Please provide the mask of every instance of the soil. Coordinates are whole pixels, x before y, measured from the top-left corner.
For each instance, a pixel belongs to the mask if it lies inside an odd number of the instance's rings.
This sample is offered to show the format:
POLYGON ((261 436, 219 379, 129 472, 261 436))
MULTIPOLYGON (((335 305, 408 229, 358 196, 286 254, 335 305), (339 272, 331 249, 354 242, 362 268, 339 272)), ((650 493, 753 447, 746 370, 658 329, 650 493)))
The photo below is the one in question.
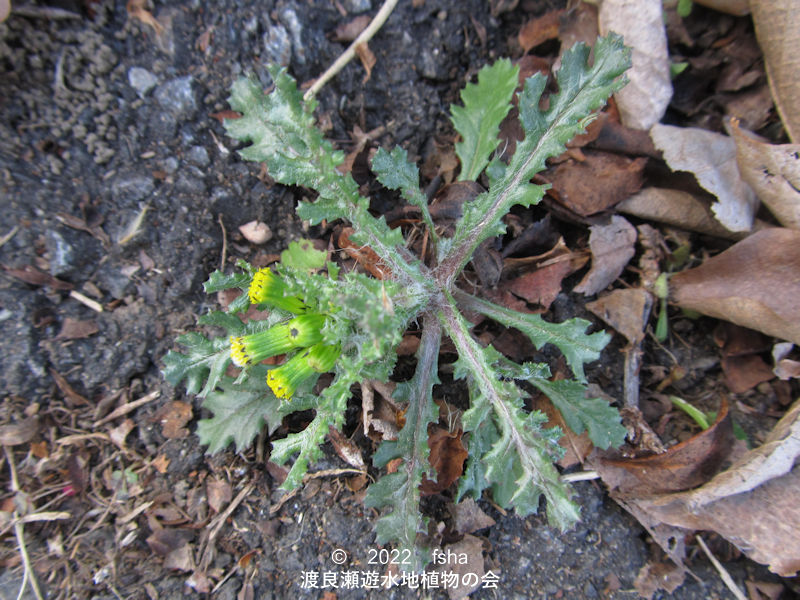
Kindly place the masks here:
MULTIPOLYGON (((67 518, 25 524, 27 551, 48 598, 178 598, 201 592, 216 598, 343 597, 444 597, 443 591, 340 589, 332 596, 299 587, 303 571, 336 570, 330 552, 344 548, 349 569, 371 570, 375 515, 361 505, 362 492, 351 492, 344 477, 317 478, 284 504, 262 440, 247 452, 206 456, 192 431, 204 412, 198 399, 168 385, 160 374, 164 354, 217 300, 202 293, 202 283, 215 268, 231 269, 237 258, 264 262, 297 238, 316 236, 293 213, 304 191, 273 185, 258 164, 241 162, 215 114, 227 110, 228 91, 235 78, 247 73, 269 86, 268 62, 281 62, 302 83, 317 77, 346 47, 330 36, 338 25, 378 9, 378 0, 262 0, 157 2, 150 9, 164 31, 131 17, 122 0, 66 0, 12 16, 0 28, 0 238, 0 375, 3 425, 38 415, 38 432, 2 461, 2 476, 7 484, 13 455, 22 493, 15 495, 4 485, 2 510, 28 500, 39 511, 66 512, 67 518), (249 244, 237 227, 255 219, 269 224, 273 235, 264 245, 249 244), (144 397, 145 401, 131 413, 95 426, 115 406, 144 397), (172 419, 180 421, 172 431, 163 426, 172 419), (233 501, 234 511, 217 518, 233 501)), ((401 2, 370 46, 378 60, 368 80, 360 63, 352 63, 320 92, 318 113, 329 138, 348 151, 355 126, 366 132, 384 126, 375 145, 403 145, 412 157, 424 159, 454 139, 446 111, 466 81, 489 61, 518 52, 512 43, 522 21, 561 6, 556 0, 529 1, 494 18, 486 0, 401 2)), ((634 578, 655 552, 639 524, 607 497, 598 482, 575 483, 583 519, 575 530, 559 535, 541 515, 523 519, 501 512, 486 499, 478 504, 497 524, 479 533, 487 568, 498 574, 497 589, 479 589, 474 598, 635 598, 634 578)), ((725 598, 730 594, 703 555, 690 557, 691 576, 673 598, 725 598)), ((23 574, 14 532, 2 527, 0 598, 15 597, 23 574)), ((619 346, 607 349, 594 373, 610 391, 621 388, 619 346)), ((732 552, 725 564, 736 580, 773 580, 765 569, 732 552)), ((557 301, 565 317, 587 314, 563 292, 557 301)), ((347 467, 327 445, 326 456, 313 470, 347 467)), ((437 524, 449 518, 444 495, 431 510, 437 524)), ((393 198, 376 198, 375 210, 391 210, 393 198)))

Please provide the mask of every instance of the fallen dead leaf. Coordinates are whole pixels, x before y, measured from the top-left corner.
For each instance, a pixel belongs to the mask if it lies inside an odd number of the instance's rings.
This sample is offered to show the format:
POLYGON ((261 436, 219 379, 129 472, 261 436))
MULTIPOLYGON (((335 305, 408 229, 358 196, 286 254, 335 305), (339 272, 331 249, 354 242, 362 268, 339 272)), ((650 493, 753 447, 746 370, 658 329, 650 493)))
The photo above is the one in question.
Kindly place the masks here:
POLYGON ((734 439, 727 402, 723 399, 717 418, 711 426, 683 442, 671 447, 664 453, 634 458, 626 458, 617 450, 595 453, 590 459, 593 466, 609 488, 621 494, 643 497, 647 495, 687 490, 707 482, 719 469, 732 448, 734 439))
POLYGON ((773 145, 765 142, 748 132, 740 128, 737 121, 732 120, 729 129, 736 144, 737 163, 742 177, 752 188, 759 198, 782 225, 789 228, 800 229, 800 144, 773 145))
POLYGON ((622 35, 626 46, 632 47, 632 68, 626 72, 629 82, 623 89, 614 94, 623 124, 629 127, 646 130, 661 120, 672 96, 672 89, 666 33, 662 13, 662 0, 604 0, 599 9, 598 21, 601 35, 606 35, 612 31, 622 35))
POLYGON ((610 223, 603 225, 594 225, 590 227, 590 236, 589 243, 592 254, 592 265, 590 270, 573 290, 586 295, 593 295, 609 286, 622 272, 635 253, 634 247, 637 239, 637 231, 627 220, 618 215, 612 215, 610 223))
POLYGON ((370 247, 353 243, 350 238, 354 230, 350 227, 346 227, 341 230, 336 243, 342 249, 352 258, 371 274, 378 279, 384 279, 390 276, 390 270, 370 247))
POLYGON ((167 458, 165 454, 159 454, 150 464, 161 474, 166 474, 168 466, 171 461, 167 458))
POLYGON ((634 586, 640 597, 649 600, 653 597, 658 590, 663 590, 670 594, 683 584, 685 577, 686 570, 680 566, 673 563, 661 562, 647 562, 640 570, 634 582, 634 586))
POLYGON ((355 443, 340 432, 335 428, 331 426, 329 430, 328 438, 331 442, 338 456, 349 465, 357 469, 367 469, 361 451, 355 443))
POLYGON ((99 328, 95 321, 82 320, 78 320, 67 317, 63 323, 61 329, 56 338, 62 340, 84 339, 99 332, 99 328))
POLYGON ((693 173, 699 184, 719 200, 711 207, 718 221, 731 231, 748 231, 752 228, 754 216, 758 203, 754 192, 741 178, 736 160, 736 144, 730 137, 698 128, 685 128, 658 124, 651 127, 650 134, 656 147, 661 150, 667 163, 672 170, 687 171, 693 173))
POLYGON ((794 344, 788 343, 780 343, 773 346, 772 355, 775 365, 773 373, 782 380, 787 380, 793 378, 800 378, 800 361, 788 359, 787 357, 794 347, 794 344))
POLYGON ((675 494, 623 498, 624 506, 634 513, 638 511, 644 521, 659 522, 673 529, 673 536, 694 529, 715 531, 735 545, 753 560, 768 565, 771 571, 786 577, 794 576, 800 568, 800 505, 795 501, 800 491, 800 467, 795 466, 800 450, 800 401, 797 401, 770 433, 762 446, 746 453, 727 470, 719 474, 706 484, 694 490, 675 494))
POLYGON ((796 35, 800 27, 800 13, 794 0, 750 0, 750 8, 757 38, 762 49, 769 83, 776 106, 791 140, 800 144, 800 112, 797 106, 797 99, 800 95, 800 65, 797 59, 800 54, 800 36, 796 35))
POLYGON ((729 239, 740 239, 742 234, 736 234, 727 229, 715 219, 708 204, 690 193, 678 190, 652 187, 648 187, 617 204, 615 209, 620 212, 644 219, 660 222, 687 230, 729 239))
POLYGON ((504 260, 504 270, 517 270, 525 266, 528 271, 503 283, 503 287, 514 294, 532 304, 541 306, 543 310, 547 310, 562 289, 561 282, 565 277, 581 267, 588 260, 588 256, 579 256, 569 250, 561 237, 555 246, 549 251, 539 256, 516 260, 508 259, 504 260))
POLYGON ((533 19, 524 24, 520 30, 518 36, 518 42, 525 55, 532 49, 544 42, 558 37, 559 29, 559 21, 565 10, 554 10, 548 12, 541 16, 533 19))
POLYGON ((643 171, 648 159, 641 157, 633 159, 623 156, 604 152, 586 151, 584 155, 585 160, 579 162, 572 160, 559 164, 549 178, 552 188, 547 192, 569 209, 582 216, 589 216, 606 210, 637 192, 642 187, 643 171))
POLYGON ((123 450, 125 449, 125 440, 129 434, 134 429, 135 425, 133 420, 128 418, 123 420, 117 427, 112 428, 109 432, 109 438, 117 447, 123 450))
POLYGON ((399 416, 397 407, 391 399, 393 388, 389 385, 373 381, 368 381, 361 384, 363 420, 363 431, 365 435, 374 441, 391 440, 396 440, 398 433, 397 423, 399 416))
POLYGON ((458 556, 459 560, 447 563, 439 567, 443 573, 454 573, 453 580, 459 584, 448 588, 448 593, 450 600, 459 600, 466 597, 482 585, 482 580, 485 574, 485 567, 483 555, 483 541, 479 538, 468 534, 460 541, 446 546, 440 550, 443 558, 447 556, 458 556), (462 562, 460 557, 466 557, 466 561, 462 562), (472 585, 465 585, 465 583, 472 583, 472 585), (466 574, 470 574, 468 579, 466 574))
POLYGON ((715 340, 721 348, 722 354, 721 366, 729 389, 734 393, 743 393, 761 383, 774 377, 772 370, 759 355, 770 347, 766 337, 761 333, 729 323, 720 323, 715 332, 715 340))
POLYGON ((631 345, 636 345, 644 339, 644 330, 650 315, 653 299, 651 294, 645 290, 640 288, 633 289, 621 289, 615 290, 592 302, 586 304, 587 309, 607 323, 625 337, 631 345))
POLYGON ((164 32, 164 27, 146 8, 147 0, 128 0, 126 7, 129 17, 136 19, 146 25, 150 26, 155 32, 158 37, 164 32))
POLYGON ((582 465, 594 447, 589 437, 588 430, 579 435, 569 428, 566 424, 561 413, 545 395, 537 394, 533 400, 531 409, 543 412, 548 418, 547 428, 558 426, 564 434, 557 442, 565 451, 564 456, 556 462, 561 468, 566 469, 578 465, 582 465))
POLYGON ((209 506, 214 512, 219 513, 229 504, 232 498, 232 486, 226 481, 217 477, 211 477, 206 480, 206 494, 209 506))
POLYGON ((41 271, 32 265, 26 265, 19 269, 6 267, 5 265, 0 265, 6 274, 14 278, 34 286, 47 286, 59 291, 67 291, 72 290, 74 286, 70 283, 59 280, 51 275, 41 271))
POLYGON ((50 373, 59 389, 64 395, 65 399, 70 407, 84 405, 88 405, 90 401, 74 390, 66 380, 66 379, 53 369, 51 367, 50 373))
POLYGON ((495 521, 480 509, 480 508, 473 498, 467 497, 453 507, 455 529, 460 533, 471 533, 494 525, 495 521))
POLYGON ((424 474, 420 487, 422 495, 431 495, 441 492, 446 489, 462 475, 464 462, 467 460, 468 454, 462 443, 463 430, 452 431, 437 425, 432 425, 428 431, 428 445, 430 449, 429 461, 437 476, 436 481, 429 480, 424 474))
POLYGON ((195 567, 192 544, 186 543, 185 544, 167 554, 164 558, 163 567, 168 570, 188 572, 193 571, 195 567))
POLYGON ((800 296, 800 231, 780 228, 763 229, 735 244, 727 250, 707 260, 698 267, 673 275, 669 281, 671 299, 679 306, 800 344, 800 306, 797 301, 800 296))
POLYGON ((155 412, 154 421, 161 423, 163 436, 168 439, 177 439, 186 437, 189 433, 185 426, 191 419, 193 415, 191 405, 185 402, 179 401, 173 401, 164 405, 155 412))
POLYGON ((362 80, 362 84, 366 83, 371 77, 372 69, 378 61, 374 54, 369 48, 366 42, 363 43, 359 44, 355 47, 355 52, 359 58, 366 72, 364 77, 362 80))
POLYGON ((332 36, 332 41, 339 42, 353 42, 363 30, 368 26, 372 19, 369 15, 361 15, 337 26, 332 36))
POLYGON ((39 423, 37 415, 23 419, 17 423, 0 426, 0 445, 5 446, 13 446, 27 443, 35 437, 39 430, 39 423))

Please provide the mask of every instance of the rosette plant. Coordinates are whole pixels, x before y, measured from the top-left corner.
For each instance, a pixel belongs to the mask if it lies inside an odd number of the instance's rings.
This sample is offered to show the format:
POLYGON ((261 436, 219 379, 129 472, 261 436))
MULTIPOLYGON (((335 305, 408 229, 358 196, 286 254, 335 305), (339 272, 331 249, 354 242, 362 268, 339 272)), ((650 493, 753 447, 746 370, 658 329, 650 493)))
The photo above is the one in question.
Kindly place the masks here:
POLYGON ((397 360, 396 347, 411 324, 422 330, 413 377, 396 385, 395 399, 404 406, 404 423, 396 439, 383 441, 372 460, 378 472, 396 458, 403 466, 379 477, 367 492, 366 504, 384 511, 377 523, 377 541, 412 551, 414 569, 426 562, 417 537, 427 529, 419 509, 421 480, 437 478, 429 463, 428 426, 439 418, 431 392, 437 383, 441 339, 447 335, 458 353, 453 376, 466 381, 470 399, 461 420, 468 457, 455 495, 478 497, 489 488, 496 503, 525 516, 538 510, 541 495, 546 498, 549 523, 566 530, 579 518, 579 511, 553 463, 562 455, 558 427, 545 427, 546 417, 525 405, 531 387, 546 394, 574 432, 587 431, 596 447, 622 444, 625 434, 617 410, 601 399, 587 397, 584 364, 597 359, 610 338, 605 332, 587 333, 591 323, 577 318, 558 323, 500 306, 459 289, 459 277, 480 244, 505 232, 503 218, 514 205, 530 206, 540 202, 546 187, 530 183, 547 159, 563 153, 567 142, 582 131, 611 94, 623 86, 630 53, 617 35, 597 39, 591 64, 588 47, 579 44, 565 53, 555 80, 558 91, 543 98, 547 78, 536 73, 518 90, 518 68, 505 59, 484 68, 462 93, 463 106, 451 107, 452 123, 462 139, 456 145, 461 181, 477 181, 485 173, 489 188, 464 204, 451 236, 439 235, 420 187, 418 170, 401 147, 376 152, 370 166, 379 182, 419 209, 436 251, 426 263, 407 249, 401 229, 391 229, 382 217, 376 218, 352 177, 336 169, 345 159, 315 128, 314 101, 306 102, 285 69, 271 68, 274 88, 266 95, 253 80, 241 79, 234 84, 229 104, 242 116, 225 122, 228 135, 250 144, 238 152, 243 159, 265 163, 275 182, 314 189, 317 199, 299 204, 297 214, 312 225, 342 219, 354 229, 349 239, 376 252, 385 275, 381 280, 355 271, 346 273, 308 242, 294 242, 272 269, 255 270, 242 261, 236 274, 213 273, 204 287, 208 293, 236 287, 244 291, 225 311, 214 311, 200 318, 198 323, 226 328, 228 335, 210 339, 193 332, 178 338, 186 353, 172 352, 165 357, 165 377, 174 384, 186 379, 188 393, 200 394, 212 416, 199 422, 198 436, 212 454, 234 442, 238 451, 246 447, 263 426, 272 435, 288 413, 312 409, 315 417, 305 429, 272 441, 271 460, 278 464, 293 463, 282 488, 298 487, 311 461, 318 458, 329 427, 341 428, 353 384, 370 379, 389 381, 397 360), (554 380, 547 362, 515 362, 473 337, 467 315, 477 313, 528 336, 538 349, 550 343, 563 353, 574 379, 554 380), (515 97, 524 136, 506 163, 498 156, 499 129, 515 97), (244 321, 241 316, 252 304, 269 311, 268 319, 244 321), (266 365, 264 358, 287 355, 282 364, 266 365), (225 374, 230 362, 240 368, 237 378, 225 374), (331 372, 322 386, 318 380, 322 372, 331 372))

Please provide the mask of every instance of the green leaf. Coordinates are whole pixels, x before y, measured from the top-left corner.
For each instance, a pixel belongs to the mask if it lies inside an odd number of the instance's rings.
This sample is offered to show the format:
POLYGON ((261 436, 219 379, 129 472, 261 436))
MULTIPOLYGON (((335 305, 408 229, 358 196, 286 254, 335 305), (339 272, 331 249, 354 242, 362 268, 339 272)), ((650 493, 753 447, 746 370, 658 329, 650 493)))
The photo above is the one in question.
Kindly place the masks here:
POLYGON ((586 429, 592 442, 596 447, 605 449, 611 446, 618 447, 623 443, 627 434, 627 430, 621 423, 619 412, 606 401, 600 398, 586 398, 586 387, 579 382, 572 380, 551 381, 539 378, 527 379, 549 398, 560 412, 567 426, 579 435, 586 429))
POLYGON ((476 500, 480 498, 482 493, 489 485, 486 475, 486 467, 483 458, 494 444, 499 440, 500 435, 492 419, 486 419, 470 429, 471 433, 468 442, 468 458, 464 472, 460 479, 456 497, 456 502, 460 501, 465 495, 469 495, 476 500))
POLYGON ((230 344, 226 338, 221 338, 210 340, 197 332, 190 332, 177 338, 177 342, 186 348, 186 354, 170 351, 163 358, 164 366, 163 375, 168 382, 174 386, 179 385, 185 378, 187 393, 199 395, 204 398, 216 387, 230 362, 230 344))
POLYGON ((385 475, 368 489, 364 502, 365 507, 390 507, 389 512, 380 517, 377 523, 377 544, 383 544, 395 540, 402 551, 413 559, 411 565, 402 565, 405 569, 417 571, 427 562, 426 555, 417 544, 417 534, 425 532, 427 520, 421 519, 419 510, 420 492, 419 488, 423 474, 430 474, 431 468, 428 462, 429 453, 427 427, 438 417, 438 410, 432 398, 432 386, 438 382, 437 369, 441 331, 433 317, 425 320, 425 326, 417 356, 418 364, 413 379, 397 386, 395 396, 398 400, 407 402, 406 423, 395 442, 384 443, 376 457, 376 466, 383 465, 395 458, 403 458, 404 464, 394 473, 385 475))
POLYGON ((323 251, 316 250, 310 240, 291 241, 288 248, 281 253, 281 264, 288 268, 299 271, 312 272, 324 268, 326 263, 327 253, 323 251))
POLYGON ((450 110, 454 127, 463 140, 455 144, 456 153, 462 165, 459 180, 464 181, 476 181, 489 162, 489 158, 500 143, 498 137, 500 124, 511 109, 511 99, 517 86, 519 68, 507 59, 500 59, 490 66, 485 66, 478 72, 478 84, 469 84, 460 92, 464 107, 451 105, 450 110))
POLYGON ((427 197, 419 188, 419 172, 416 165, 408 161, 406 150, 400 147, 396 147, 390 153, 380 147, 374 156, 371 167, 381 184, 392 190, 400 190, 407 201, 419 208, 423 218, 434 240, 436 240, 436 234, 434 224, 429 211, 427 197))
POLYGON ((463 205, 463 218, 457 223, 452 246, 440 265, 452 282, 471 258, 475 250, 484 240, 502 233, 505 229, 501 220, 514 204, 528 205, 538 202, 545 188, 526 183, 537 173, 543 170, 547 159, 562 153, 571 139, 584 131, 591 113, 602 106, 610 95, 627 83, 621 76, 630 65, 630 50, 624 47, 621 37, 613 33, 606 37, 599 38, 595 44, 593 65, 588 65, 589 48, 583 44, 578 44, 563 54, 561 67, 557 75, 558 93, 549 96, 549 109, 540 112, 539 103, 547 78, 538 73, 526 80, 519 101, 520 120, 526 137, 517 144, 516 150, 501 177, 494 179, 488 192, 463 205))
POLYGON ((238 272, 229 274, 216 270, 210 274, 209 278, 203 285, 205 292, 209 294, 229 289, 236 288, 247 290, 251 282, 252 278, 250 274, 238 272))
POLYGON ((496 501, 503 507, 513 507, 522 516, 538 511, 539 496, 547 498, 547 515, 550 523, 565 531, 579 519, 578 507, 570 499, 569 488, 561 481, 553 463, 563 451, 557 444, 562 432, 556 428, 545 429, 541 425, 547 420, 541 412, 526 413, 523 409, 522 392, 514 383, 506 380, 495 364, 506 360, 492 347, 483 348, 470 336, 468 326, 450 297, 450 303, 442 307, 441 320, 459 355, 455 376, 465 376, 469 385, 471 407, 462 418, 465 430, 470 426, 474 427, 490 414, 499 435, 492 447, 481 459, 485 466, 485 480, 492 484, 496 501))
POLYGON ((236 452, 240 452, 248 446, 260 431, 264 425, 268 425, 268 432, 272 433, 281 423, 280 402, 262 382, 268 370, 260 364, 251 368, 254 378, 244 384, 236 385, 231 377, 223 377, 220 382, 221 390, 210 393, 203 402, 203 408, 210 410, 213 414, 212 418, 199 420, 197 431, 201 444, 208 445, 207 454, 213 454, 222 450, 232 442, 235 442, 236 452))
POLYGON ((350 396, 350 386, 359 379, 355 368, 347 373, 338 373, 331 385, 323 390, 314 404, 316 415, 310 424, 300 432, 289 434, 284 439, 272 440, 273 447, 270 460, 279 465, 285 464, 293 455, 297 455, 284 483, 279 487, 286 491, 291 491, 299 486, 310 462, 318 460, 322 455, 321 447, 331 427, 340 429, 343 423, 347 401, 350 396))
POLYGON ((538 350, 546 344, 554 344, 564 355, 568 364, 577 378, 585 382, 584 363, 596 360, 611 338, 610 334, 601 331, 586 335, 586 330, 592 323, 583 319, 575 318, 559 323, 551 323, 543 320, 540 315, 521 313, 495 304, 457 290, 455 296, 462 308, 479 312, 504 325, 517 329, 529 337, 538 350))

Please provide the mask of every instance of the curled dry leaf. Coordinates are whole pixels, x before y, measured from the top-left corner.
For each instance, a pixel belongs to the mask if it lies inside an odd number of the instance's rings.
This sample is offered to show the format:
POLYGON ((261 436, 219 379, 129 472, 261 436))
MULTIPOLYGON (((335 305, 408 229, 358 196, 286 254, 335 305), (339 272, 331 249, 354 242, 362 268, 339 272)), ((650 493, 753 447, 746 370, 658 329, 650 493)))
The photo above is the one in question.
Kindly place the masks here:
POLYGON ((353 441, 341 433, 335 427, 329 427, 329 439, 333 445, 334 449, 341 459, 351 466, 357 469, 365 469, 366 467, 361 451, 353 441))
POLYGON ((525 55, 532 49, 546 41, 556 38, 559 32, 559 21, 565 10, 550 11, 539 17, 532 19, 523 25, 518 35, 518 41, 525 55))
POLYGON ((670 280, 670 296, 675 303, 685 308, 800 344, 800 304, 796 301, 800 296, 800 231, 781 228, 773 228, 760 231, 735 244, 727 250, 709 259, 698 267, 675 274, 670 280))
POLYGON ((636 229, 625 219, 618 215, 613 215, 610 222, 605 225, 594 225, 589 228, 591 232, 589 242, 592 255, 592 266, 590 270, 574 290, 587 295, 592 295, 604 289, 614 281, 622 272, 635 253, 634 247, 637 237, 636 229))
POLYGON ((796 35, 800 27, 800 13, 797 9, 796 0, 749 0, 757 38, 764 54, 765 65, 769 83, 776 106, 791 140, 800 143, 800 111, 796 100, 800 95, 800 36, 796 35))
POLYGON ((686 230, 729 239, 738 239, 742 236, 732 232, 720 224, 714 217, 707 203, 693 195, 687 192, 672 189, 648 187, 619 203, 615 207, 617 211, 644 219, 655 221, 678 227, 686 230))
POLYGON ((635 345, 643 340, 645 327, 650 315, 653 301, 651 294, 642 288, 615 290, 593 302, 587 303, 586 308, 607 323, 625 337, 631 345, 635 345))
POLYGON ((656 147, 663 152, 664 158, 672 170, 687 171, 693 173, 699 184, 717 198, 718 202, 711 207, 718 221, 731 231, 748 231, 752 228, 754 216, 758 203, 753 191, 740 177, 736 159, 736 144, 730 137, 698 128, 685 128, 658 124, 651 127, 650 134, 656 147))
POLYGON ((365 75, 362 80, 362 84, 367 82, 371 77, 372 68, 377 64, 377 59, 366 43, 362 43, 355 46, 355 51, 361 62, 365 70, 365 75))
POLYGON ((769 566, 770 570, 782 576, 794 576, 800 568, 800 507, 796 500, 800 491, 800 468, 794 465, 800 455, 800 401, 797 401, 777 424, 762 446, 746 453, 729 468, 698 489, 680 493, 626 499, 650 518, 672 527, 715 531, 734 544, 753 560, 769 566))
POLYGON ((27 443, 35 437, 39 430, 39 424, 38 417, 33 416, 16 423, 0 426, 0 445, 7 446, 12 446, 27 443))
POLYGON ((774 374, 782 380, 787 380, 791 378, 800 378, 800 361, 792 360, 787 357, 794 347, 792 343, 780 343, 773 346, 772 354, 775 365, 773 370, 774 374))
POLYGON ((662 13, 662 0, 603 0, 599 10, 599 27, 601 36, 613 31, 622 35, 626 45, 632 48, 632 68, 626 73, 630 83, 614 95, 624 125, 637 129, 648 129, 661 120, 672 96, 672 88, 666 34, 662 13))
POLYGON ((429 461, 436 473, 437 477, 436 481, 429 480, 424 474, 420 487, 421 493, 425 495, 431 495, 445 490, 463 474, 463 466, 468 454, 462 443, 463 430, 450 431, 438 425, 429 427, 428 445, 430 449, 429 461))
POLYGON ((729 129, 736 144, 737 163, 742 177, 752 188, 760 199, 783 226, 794 229, 800 229, 800 144, 772 145, 761 140, 752 134, 740 128, 737 121, 733 120, 729 129))
POLYGON ((534 305, 539 304, 545 311, 555 299, 561 290, 561 283, 564 278, 584 265, 588 257, 573 253, 560 238, 555 246, 549 251, 539 256, 517 261, 513 261, 506 259, 505 264, 512 268, 517 268, 524 264, 529 266, 529 271, 507 282, 504 287, 517 296, 534 305))
POLYGON ((474 499, 467 497, 453 507, 454 513, 455 529, 460 533, 472 533, 478 530, 493 526, 495 522, 492 518, 482 511, 474 499))
POLYGON ((592 457, 592 464, 597 469, 605 483, 613 490, 619 493, 639 497, 648 495, 687 490, 707 482, 719 469, 732 448, 734 439, 731 419, 729 415, 727 402, 723 399, 717 418, 709 428, 670 448, 664 453, 634 458, 625 458, 617 451, 600 452, 592 457))

